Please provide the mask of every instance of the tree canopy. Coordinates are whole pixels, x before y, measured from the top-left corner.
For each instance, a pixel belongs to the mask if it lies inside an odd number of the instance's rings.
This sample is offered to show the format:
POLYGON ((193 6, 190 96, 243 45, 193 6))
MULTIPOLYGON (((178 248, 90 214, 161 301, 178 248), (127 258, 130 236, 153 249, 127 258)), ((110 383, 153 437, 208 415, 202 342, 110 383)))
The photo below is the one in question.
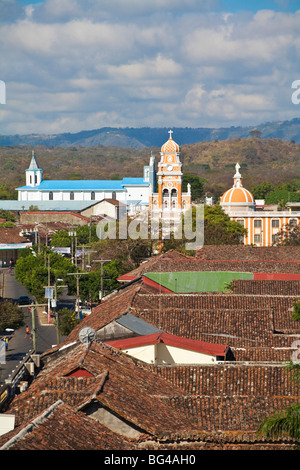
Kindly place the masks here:
MULTIPOLYGON (((209 206, 205 204, 204 209, 204 245, 217 245, 221 244, 228 245, 235 245, 243 243, 243 237, 246 233, 246 229, 238 222, 231 220, 229 216, 224 212, 220 205, 209 206)), ((163 251, 167 251, 170 249, 175 249, 179 251, 186 252, 185 246, 187 241, 188 241, 184 235, 184 231, 183 229, 179 239, 178 234, 171 234, 170 238, 163 239, 163 251)), ((196 209, 192 208, 192 229, 195 233, 196 227, 196 209)), ((183 216, 183 228, 185 222, 183 216)))
POLYGON ((24 316, 22 311, 15 305, 9 301, 5 300, 0 302, 0 330, 4 330, 7 328, 17 329, 24 324, 24 316))

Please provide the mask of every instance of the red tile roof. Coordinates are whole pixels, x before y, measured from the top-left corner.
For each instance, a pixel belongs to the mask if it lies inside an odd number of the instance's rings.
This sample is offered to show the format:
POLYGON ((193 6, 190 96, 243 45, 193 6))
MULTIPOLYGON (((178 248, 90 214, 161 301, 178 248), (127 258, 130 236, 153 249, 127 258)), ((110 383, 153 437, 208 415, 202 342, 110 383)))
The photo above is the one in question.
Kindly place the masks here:
POLYGON ((103 450, 129 450, 136 449, 136 445, 129 440, 111 431, 94 419, 76 411, 76 409, 60 400, 58 400, 41 414, 35 417, 34 419, 24 423, 8 433, 0 437, 0 450, 93 450, 101 448, 103 450))
POLYGON ((118 281, 122 282, 130 280, 135 279, 148 272, 180 271, 193 270, 191 271, 201 270, 200 267, 199 261, 195 258, 173 250, 170 250, 158 256, 154 256, 145 261, 141 263, 139 267, 119 277, 118 281))
POLYGON ((93 342, 87 349, 81 342, 57 352, 49 352, 42 355, 44 366, 40 373, 27 390, 14 398, 7 412, 16 415, 16 426, 20 426, 24 423, 32 420, 59 400, 77 410, 83 410, 95 401, 118 417, 149 436, 160 439, 173 439, 177 436, 184 438, 199 435, 191 420, 170 406, 169 399, 174 396, 183 396, 183 391, 179 388, 170 384, 164 379, 159 377, 146 366, 105 344, 93 342), (70 372, 80 368, 89 372, 88 376, 70 376, 70 372))
POLYGON ((106 343, 120 350, 153 344, 157 344, 161 342, 168 345, 184 349, 191 350, 205 354, 216 356, 225 356, 226 352, 227 346, 222 344, 213 344, 202 341, 194 340, 162 332, 154 333, 154 334, 131 338, 106 342, 106 343))

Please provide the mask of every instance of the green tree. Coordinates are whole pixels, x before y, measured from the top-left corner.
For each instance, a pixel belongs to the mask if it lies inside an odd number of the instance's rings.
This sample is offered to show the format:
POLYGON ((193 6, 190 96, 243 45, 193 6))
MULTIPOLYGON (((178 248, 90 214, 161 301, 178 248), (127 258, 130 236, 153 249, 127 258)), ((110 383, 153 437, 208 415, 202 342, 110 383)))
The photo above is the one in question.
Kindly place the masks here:
POLYGON ((293 305, 293 307, 292 318, 297 321, 300 321, 300 300, 299 298, 298 302, 294 302, 293 305))
POLYGON ((0 330, 4 330, 8 328, 16 329, 24 325, 24 316, 22 311, 15 305, 9 301, 5 300, 0 302, 0 330))
POLYGON ((288 436, 295 440, 299 442, 297 446, 300 444, 300 404, 295 404, 285 410, 276 413, 265 420, 261 425, 259 429, 259 434, 263 434, 270 439, 283 437, 288 436))
MULTIPOLYGON (((72 232, 76 233, 77 239, 77 245, 79 246, 83 245, 87 245, 93 242, 98 241, 98 238, 96 230, 96 224, 92 224, 90 225, 85 225, 76 227, 76 229, 72 232)), ((51 240, 51 247, 70 247, 72 242, 72 236, 70 236, 68 231, 60 230, 52 235, 51 240)))
POLYGON ((287 202, 300 202, 300 194, 294 191, 292 191, 284 187, 277 187, 266 195, 265 199, 265 203, 268 204, 281 204, 281 206, 285 206, 287 202))
POLYGON ((69 236, 68 232, 64 230, 60 230, 52 235, 51 240, 51 244, 50 242, 51 247, 70 247, 71 245, 71 236, 69 236))
MULTIPOLYGON (((230 219, 230 218, 223 210, 220 205, 216 205, 212 206, 204 206, 204 245, 211 245, 221 244, 228 245, 234 245, 243 243, 243 237, 246 233, 246 229, 239 223, 230 219)), ((185 246, 187 241, 184 235, 184 216, 182 225, 183 229, 180 234, 171 234, 169 239, 163 240, 163 251, 166 251, 170 249, 175 249, 175 250, 188 253, 185 249, 185 246)), ((192 230, 196 231, 196 209, 192 208, 192 230)))
POLYGON ((20 257, 17 261, 15 267, 15 274, 18 281, 27 288, 29 292, 39 300, 43 300, 45 291, 44 286, 48 285, 48 257, 50 257, 50 285, 54 285, 57 278, 63 278, 64 284, 68 284, 70 294, 76 293, 76 281, 67 273, 74 272, 75 267, 72 262, 66 258, 44 247, 41 253, 28 249, 30 248, 24 249, 20 257))
POLYGON ((15 189, 10 188, 8 185, 4 184, 0 184, 0 200, 13 200, 17 199, 18 195, 16 190, 15 192, 15 189))
POLYGON ((0 209, 0 219, 4 219, 8 222, 13 222, 17 219, 16 218, 13 212, 6 210, 0 209))
POLYGON ((200 199, 203 195, 203 184, 206 180, 195 175, 185 174, 183 176, 182 187, 182 191, 185 192, 187 191, 187 185, 190 184, 191 186, 191 191, 192 199, 193 201, 200 200, 200 199))
POLYGON ((268 182, 263 182, 259 184, 252 187, 251 190, 252 193, 255 199, 265 199, 267 195, 268 194, 272 191, 274 190, 274 186, 272 183, 268 182))
POLYGON ((223 210, 220 205, 216 205, 212 206, 205 206, 204 213, 204 245, 214 245, 219 244, 230 245, 234 245, 243 243, 243 237, 246 233, 246 229, 239 223, 230 219, 230 218, 223 210))
POLYGON ((59 317, 59 330, 61 335, 64 336, 68 336, 73 329, 79 324, 81 320, 77 318, 76 317, 75 311, 67 308, 59 309, 57 313, 59 317))

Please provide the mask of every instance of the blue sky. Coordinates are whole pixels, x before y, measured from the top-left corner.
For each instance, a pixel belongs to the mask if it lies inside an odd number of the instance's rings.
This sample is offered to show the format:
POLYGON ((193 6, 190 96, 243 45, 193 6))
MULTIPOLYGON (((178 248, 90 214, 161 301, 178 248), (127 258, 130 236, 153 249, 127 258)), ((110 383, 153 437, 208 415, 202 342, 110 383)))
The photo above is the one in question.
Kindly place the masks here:
POLYGON ((0 27, 1 79, 6 83, 6 105, 0 105, 0 134, 15 134, 73 132, 107 126, 120 127, 224 127, 240 125, 254 125, 268 121, 279 121, 300 117, 300 107, 292 103, 292 82, 300 79, 300 0, 237 1, 233 0, 46 0, 42 1, 12 0, 0 0, 0 27))
MULTIPOLYGON (((254 12, 264 9, 271 9, 277 11, 289 11, 293 12, 299 9, 300 4, 299 0, 249 0, 245 1, 241 0, 222 0, 216 3, 216 8, 220 9, 224 9, 225 11, 236 12, 242 10, 248 10, 254 12)), ((18 0, 19 4, 26 5, 43 3, 43 0, 18 0)))
POLYGON ((300 4, 299 0, 255 0, 251 1, 226 0, 222 0, 222 6, 227 10, 234 12, 240 11, 242 9, 246 9, 253 12, 257 12, 259 10, 266 9, 270 9, 276 11, 285 11, 294 12, 299 9, 300 4))

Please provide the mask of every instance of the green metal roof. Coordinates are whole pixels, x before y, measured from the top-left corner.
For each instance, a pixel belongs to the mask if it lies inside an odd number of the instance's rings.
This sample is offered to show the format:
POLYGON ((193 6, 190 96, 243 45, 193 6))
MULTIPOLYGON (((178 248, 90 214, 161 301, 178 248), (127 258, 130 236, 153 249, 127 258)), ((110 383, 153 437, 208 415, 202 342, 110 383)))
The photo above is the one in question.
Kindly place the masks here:
POLYGON ((203 292, 223 292, 231 281, 235 279, 248 279, 252 280, 254 277, 253 273, 245 272, 209 272, 173 272, 151 273, 144 274, 146 277, 174 292, 180 293, 203 292))

